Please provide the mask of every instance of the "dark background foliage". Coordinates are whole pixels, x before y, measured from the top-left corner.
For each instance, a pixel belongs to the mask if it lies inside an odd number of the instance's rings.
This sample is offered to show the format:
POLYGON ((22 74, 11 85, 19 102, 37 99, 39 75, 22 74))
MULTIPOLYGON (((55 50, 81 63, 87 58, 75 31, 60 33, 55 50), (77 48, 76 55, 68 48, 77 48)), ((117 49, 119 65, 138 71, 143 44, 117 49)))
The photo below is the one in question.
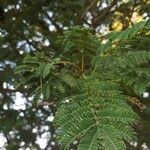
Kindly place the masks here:
MULTIPOLYGON (((21 87, 15 91, 14 82, 19 80, 20 76, 14 74, 15 67, 20 64, 22 60, 27 53, 32 53, 35 51, 44 52, 47 56, 51 57, 55 56, 60 57, 62 53, 61 49, 55 42, 58 37, 63 34, 63 30, 67 30, 70 26, 75 26, 77 25, 86 27, 91 29, 93 33, 97 32, 97 34, 103 41, 105 38, 105 34, 114 30, 123 30, 141 20, 149 19, 150 15, 150 2, 146 0, 78 0, 74 1, 68 0, 24 0, 0 0, 0 135, 6 138, 4 147, 9 150, 16 150, 20 148, 42 149, 37 141, 37 137, 47 138, 47 141, 45 149, 59 149, 58 145, 53 143, 55 136, 51 137, 50 135, 54 135, 54 127, 48 117, 55 113, 55 108, 42 105, 38 105, 27 95, 28 91, 21 87), (21 95, 20 101, 24 101, 25 103, 22 108, 16 107, 16 95, 21 95)), ((142 118, 140 123, 135 128, 138 133, 138 142, 136 147, 129 145, 128 149, 135 149, 140 150, 142 149, 141 145, 144 143, 150 147, 150 116, 150 102, 148 97, 143 100, 143 112, 140 114, 142 118)))

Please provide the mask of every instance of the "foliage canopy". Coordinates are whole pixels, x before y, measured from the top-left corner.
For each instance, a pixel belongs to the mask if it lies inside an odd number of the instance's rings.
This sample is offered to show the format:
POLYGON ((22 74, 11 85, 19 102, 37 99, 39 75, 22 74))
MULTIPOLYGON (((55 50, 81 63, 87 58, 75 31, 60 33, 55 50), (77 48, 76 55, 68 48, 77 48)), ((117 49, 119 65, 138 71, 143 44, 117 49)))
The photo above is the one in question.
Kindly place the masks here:
POLYGON ((123 140, 130 142, 135 140, 135 133, 131 127, 134 124, 138 121, 138 117, 134 111, 131 108, 128 103, 135 96, 140 98, 150 83, 150 74, 148 65, 150 61, 150 53, 146 46, 150 43, 150 37, 149 33, 150 29, 150 21, 144 21, 138 23, 132 27, 120 32, 115 32, 108 35, 108 40, 105 44, 101 44, 98 38, 90 33, 87 29, 76 27, 72 28, 64 33, 64 35, 58 43, 62 43, 62 47, 64 48, 64 53, 70 54, 76 58, 72 59, 68 57, 56 58, 50 58, 38 53, 33 56, 30 55, 24 58, 23 64, 16 68, 16 72, 22 76, 23 85, 26 85, 28 89, 36 91, 39 100, 42 94, 44 100, 50 98, 52 93, 53 94, 57 95, 56 103, 60 105, 57 110, 55 120, 56 132, 58 137, 58 141, 63 149, 69 149, 71 143, 78 139, 79 144, 77 149, 81 150, 95 150, 104 148, 106 150, 122 150, 126 148, 123 140), (86 70, 85 63, 87 60, 89 66, 86 70), (63 63, 61 70, 58 66, 63 63), (95 53, 92 57, 93 50, 95 53), (75 67, 79 68, 76 71, 75 67), (67 99, 68 103, 65 103, 67 99))
MULTIPOLYGON (((56 129, 60 129, 66 133, 65 128, 69 128, 68 132, 72 132, 71 137, 75 137, 78 130, 73 132, 71 128, 67 127, 63 128, 61 123, 68 117, 67 113, 75 114, 83 118, 102 116, 111 114, 106 112, 105 109, 109 104, 103 100, 108 98, 108 92, 114 94, 108 99, 113 100, 111 104, 112 109, 120 109, 124 106, 119 106, 123 103, 130 110, 129 113, 133 115, 125 124, 131 133, 129 137, 120 137, 113 141, 115 143, 124 139, 128 150, 141 149, 144 143, 150 148, 150 132, 149 128, 150 124, 150 103, 149 98, 143 98, 141 94, 144 91, 150 92, 149 83, 149 22, 145 21, 133 26, 137 22, 150 19, 150 2, 147 0, 79 0, 74 1, 66 0, 31 0, 0 0, 0 139, 2 138, 5 144, 0 145, 0 149, 6 149, 11 150, 24 149, 49 150, 47 149, 57 150, 61 149, 60 145, 56 142, 56 129), (138 142, 136 146, 130 142, 136 136, 131 127, 132 125, 137 134, 138 142), (140 117, 140 121, 135 125, 133 125, 139 119, 134 112, 138 113, 140 117), (65 116, 63 112, 66 107, 68 111, 65 116), (94 113, 87 113, 90 109, 94 109, 94 113), (59 113, 63 117, 59 122, 59 113), (56 115, 54 123, 50 118, 52 118, 56 115), (40 144, 41 137, 45 144, 40 144), (79 112, 85 110, 85 115, 79 112), (79 106, 77 112, 73 110, 79 106), (87 104, 87 109, 83 107, 87 104), (123 31, 124 32, 116 32, 114 31, 123 31)), ((101 129, 101 124, 91 127, 88 132, 78 134, 74 141, 69 148, 76 149, 78 145, 82 148, 84 146, 85 137, 92 134, 95 139, 99 140, 98 134, 101 129)), ((87 126, 93 125, 102 118, 95 119, 93 117, 93 121, 86 124, 87 126)), ((72 123, 82 122, 73 116, 72 123)), ((97 144, 97 140, 96 143, 91 142, 91 146, 96 144, 101 146, 106 144, 105 142, 97 144)), ((63 138, 60 132, 57 132, 58 141, 63 138)), ((104 125, 109 120, 107 116, 103 121, 104 125)), ((112 118, 112 127, 117 127, 112 118)), ((61 145, 68 147, 62 140, 61 145)), ((124 147, 123 141, 118 145, 124 147)), ((86 128, 84 121, 83 128, 86 128)), ((114 118, 116 114, 112 114, 114 118)))

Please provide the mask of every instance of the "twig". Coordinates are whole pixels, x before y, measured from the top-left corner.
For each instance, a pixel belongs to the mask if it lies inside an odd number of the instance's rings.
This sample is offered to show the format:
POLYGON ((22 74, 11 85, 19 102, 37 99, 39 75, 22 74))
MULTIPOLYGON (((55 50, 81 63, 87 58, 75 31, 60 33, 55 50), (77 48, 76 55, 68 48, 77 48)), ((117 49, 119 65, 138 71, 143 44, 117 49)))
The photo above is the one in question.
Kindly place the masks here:
POLYGON ((54 106, 55 105, 54 102, 51 102, 44 101, 40 102, 36 105, 39 106, 54 106))
POLYGON ((63 31, 55 21, 46 13, 47 18, 48 18, 55 27, 60 34, 64 33, 63 32, 63 31))
POLYGON ((69 64, 73 66, 81 73, 82 72, 77 65, 71 62, 67 61, 61 61, 58 63, 56 64, 69 64))
POLYGON ((89 6, 86 10, 81 17, 81 21, 82 20, 91 7, 99 0, 94 0, 89 6))
POLYGON ((105 19, 107 16, 111 11, 110 11, 112 7, 116 5, 117 1, 118 0, 113 0, 111 4, 106 8, 103 9, 99 12, 100 16, 99 14, 96 18, 93 19, 93 27, 95 28, 99 22, 101 20, 105 20, 105 19))

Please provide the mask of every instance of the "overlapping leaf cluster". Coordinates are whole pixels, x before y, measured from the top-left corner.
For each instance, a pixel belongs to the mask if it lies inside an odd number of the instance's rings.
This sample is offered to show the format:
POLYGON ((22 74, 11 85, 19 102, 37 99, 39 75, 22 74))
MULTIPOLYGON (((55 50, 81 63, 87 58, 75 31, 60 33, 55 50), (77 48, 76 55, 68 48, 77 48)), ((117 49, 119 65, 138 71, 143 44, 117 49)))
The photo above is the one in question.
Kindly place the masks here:
POLYGON ((131 129, 130 125, 136 122, 138 118, 136 114, 132 110, 129 105, 127 105, 125 96, 122 93, 121 89, 117 83, 110 81, 101 81, 97 79, 91 78, 87 78, 81 83, 79 87, 80 93, 69 98, 70 102, 67 106, 62 106, 58 111, 56 115, 56 127, 58 127, 57 131, 59 142, 64 145, 65 149, 69 149, 70 143, 80 138, 78 149, 83 150, 96 150, 99 148, 104 148, 107 150, 115 149, 117 150, 121 150, 125 149, 125 145, 122 140, 124 139, 128 141, 132 141, 135 137, 135 132, 131 129))
POLYGON ((61 145, 62 149, 70 149, 70 144, 77 140, 79 150, 96 150, 100 149, 111 150, 124 150, 126 147, 124 143, 124 139, 128 142, 135 140, 135 131, 130 127, 138 121, 138 116, 127 103, 127 97, 140 97, 146 88, 149 87, 149 72, 150 56, 149 47, 150 39, 149 34, 150 24, 148 20, 137 24, 131 28, 129 28, 122 32, 108 34, 108 42, 105 44, 100 44, 96 37, 89 33, 87 29, 83 29, 78 27, 73 28, 69 31, 65 32, 64 37, 60 40, 64 49, 64 56, 67 51, 66 57, 68 53, 75 57, 75 59, 68 59, 65 61, 57 58, 51 59, 43 55, 28 56, 24 59, 24 63, 16 71, 24 77, 25 80, 22 85, 27 85, 27 88, 35 89, 41 94, 48 99, 53 88, 55 90, 52 96, 60 101, 55 119, 55 125, 59 144, 61 145), (91 56, 88 54, 94 55, 93 62, 93 66, 91 66, 91 56), (86 68, 87 62, 90 68, 86 68), (59 68, 61 63, 64 65, 59 68))
POLYGON ((96 64, 97 68, 104 71, 100 75, 107 78, 117 78, 123 85, 128 87, 131 91, 131 88, 135 93, 136 94, 142 95, 142 94, 146 89, 146 88, 150 86, 150 69, 149 71, 150 63, 150 32, 149 34, 150 28, 150 22, 148 21, 143 21, 138 23, 131 28, 127 28, 125 31, 121 32, 113 33, 109 34, 108 38, 108 42, 100 47, 98 51, 98 55, 93 59, 93 63, 96 64), (106 75, 109 74, 109 76, 106 75))
POLYGON ((44 53, 37 53, 32 56, 31 55, 27 55, 24 59, 22 65, 18 66, 16 70, 16 73, 21 75, 21 80, 17 85, 16 87, 18 87, 22 85, 26 85, 26 90, 27 88, 30 94, 35 96, 37 100, 40 100, 42 96, 43 97, 42 99, 50 101, 54 101, 53 100, 58 98, 60 95, 61 93, 61 98, 63 97, 62 95, 65 95, 67 89, 70 88, 74 87, 75 81, 75 80, 65 69, 62 71, 59 66, 61 64, 61 60, 62 59, 58 58, 51 59, 45 56, 44 53), (56 95, 55 96, 55 97, 52 96, 56 95))

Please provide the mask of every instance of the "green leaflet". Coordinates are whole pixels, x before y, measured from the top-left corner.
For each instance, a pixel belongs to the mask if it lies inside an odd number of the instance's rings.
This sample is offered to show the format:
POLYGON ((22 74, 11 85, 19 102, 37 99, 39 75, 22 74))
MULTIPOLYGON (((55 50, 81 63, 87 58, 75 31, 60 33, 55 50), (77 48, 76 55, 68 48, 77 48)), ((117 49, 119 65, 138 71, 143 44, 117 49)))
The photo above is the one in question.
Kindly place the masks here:
POLYGON ((49 83, 45 84, 44 85, 42 88, 42 91, 44 99, 44 100, 48 100, 49 96, 50 98, 50 94, 51 90, 50 92, 50 87, 49 83))
POLYGON ((77 138, 81 138, 78 146, 80 150, 84 150, 88 149, 90 150, 97 149, 101 146, 108 150, 112 148, 117 150, 121 150, 126 149, 122 139, 124 139, 131 142, 134 138, 134 132, 130 126, 138 120, 137 116, 129 107, 124 100, 125 97, 122 94, 122 99, 119 99, 120 95, 119 89, 121 90, 117 84, 110 81, 105 82, 96 80, 86 79, 85 82, 82 82, 82 87, 81 85, 80 90, 84 92, 86 96, 82 98, 82 93, 77 102, 76 97, 71 99, 73 100, 68 106, 64 106, 58 110, 58 113, 56 114, 55 123, 58 128, 57 133, 59 141, 62 145, 67 145, 66 149, 69 149, 69 145, 77 138))
POLYGON ((58 93, 57 94, 58 98, 64 94, 65 94, 66 88, 74 88, 75 84, 75 80, 73 76, 72 76, 66 71, 64 71, 58 70, 58 64, 60 64, 61 58, 57 58, 51 59, 47 57, 42 53, 36 53, 32 56, 28 54, 24 59, 23 64, 22 64, 16 68, 16 73, 20 74, 22 76, 22 80, 17 85, 17 87, 23 85, 27 85, 27 89, 29 89, 31 94, 38 100, 40 100, 41 95, 43 96, 43 100, 52 100, 52 98, 50 98, 50 95, 58 93))
POLYGON ((98 132, 99 128, 96 126, 93 127, 87 131, 85 135, 83 137, 80 142, 81 143, 80 145, 79 143, 78 150, 97 150, 98 146, 99 148, 98 132))
POLYGON ((99 131, 101 141, 102 141, 101 143, 105 150, 113 150, 111 149, 116 150, 124 150, 126 148, 125 145, 122 140, 121 137, 118 136, 118 134, 116 134, 116 130, 114 129, 115 128, 109 125, 104 125, 106 126, 102 126, 102 127, 99 131))
POLYGON ((17 67, 15 71, 15 73, 19 73, 20 74, 26 72, 32 72, 33 71, 29 66, 25 65, 21 65, 17 67))
POLYGON ((138 23, 132 27, 120 32, 113 33, 108 35, 108 39, 109 39, 107 43, 102 45, 99 49, 99 54, 93 58, 93 65, 96 65, 97 71, 101 74, 101 78, 106 78, 107 76, 107 79, 117 78, 126 86, 128 86, 124 88, 130 88, 136 93, 141 96, 145 90, 149 87, 149 77, 150 71, 149 67, 150 61, 150 48, 149 42, 150 44, 150 38, 149 31, 147 27, 149 23, 149 21, 143 21, 138 23), (106 47, 108 49, 102 49, 106 47), (107 74, 109 74, 108 78, 107 74))
POLYGON ((69 52, 69 53, 78 51, 78 52, 86 54, 90 54, 91 52, 96 50, 100 45, 99 39, 95 36, 94 36, 90 33, 88 29, 84 28, 81 28, 77 26, 78 27, 73 27, 68 31, 64 32, 64 34, 63 38, 60 39, 58 43, 62 43, 61 44, 65 52, 69 52))

